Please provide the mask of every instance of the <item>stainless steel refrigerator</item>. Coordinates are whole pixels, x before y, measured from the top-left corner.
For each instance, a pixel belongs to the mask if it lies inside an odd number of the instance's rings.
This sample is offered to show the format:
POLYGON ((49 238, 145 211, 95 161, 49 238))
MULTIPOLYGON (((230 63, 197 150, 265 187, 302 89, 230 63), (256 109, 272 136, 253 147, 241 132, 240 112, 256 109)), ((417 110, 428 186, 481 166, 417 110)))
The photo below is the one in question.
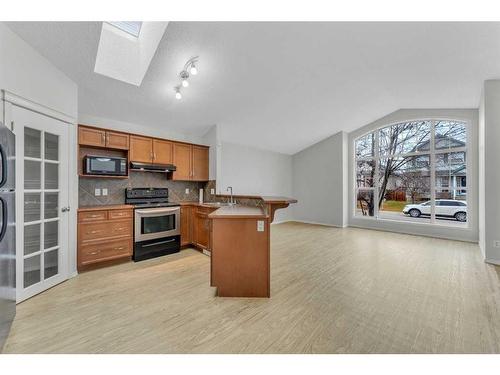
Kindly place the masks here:
POLYGON ((9 129, 0 122, 0 353, 10 330, 11 324, 14 318, 16 310, 15 304, 16 296, 16 287, 15 283, 16 277, 15 214, 15 136, 9 129))

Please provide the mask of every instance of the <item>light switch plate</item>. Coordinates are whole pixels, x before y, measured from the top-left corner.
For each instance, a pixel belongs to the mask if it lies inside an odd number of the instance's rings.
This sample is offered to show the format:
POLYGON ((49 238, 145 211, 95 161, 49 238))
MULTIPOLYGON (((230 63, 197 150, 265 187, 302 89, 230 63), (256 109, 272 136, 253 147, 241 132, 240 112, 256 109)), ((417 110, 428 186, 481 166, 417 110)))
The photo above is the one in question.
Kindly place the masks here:
POLYGON ((108 189, 106 188, 102 188, 102 194, 103 196, 107 196, 108 194, 108 189))
POLYGON ((99 188, 95 188, 95 190, 94 195, 97 196, 101 196, 101 189, 99 188))
POLYGON ((189 188, 186 188, 185 190, 185 194, 189 194, 189 188))
POLYGON ((495 240, 493 245, 494 245, 495 248, 500 248, 500 240, 495 240))
POLYGON ((215 194, 215 189, 211 188, 210 190, 210 194, 213 195, 215 194))
POLYGON ((258 220, 257 223, 257 231, 259 232, 263 232, 264 230, 264 221, 262 220, 258 220))

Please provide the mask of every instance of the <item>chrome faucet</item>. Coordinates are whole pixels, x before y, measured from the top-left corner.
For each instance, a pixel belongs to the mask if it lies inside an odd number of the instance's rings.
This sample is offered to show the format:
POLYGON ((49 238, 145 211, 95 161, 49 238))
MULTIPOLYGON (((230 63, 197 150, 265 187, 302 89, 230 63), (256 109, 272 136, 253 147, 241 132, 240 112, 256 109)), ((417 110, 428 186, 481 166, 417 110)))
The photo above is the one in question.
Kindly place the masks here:
POLYGON ((229 205, 231 206, 235 205, 235 203, 233 199, 233 190, 232 186, 228 186, 227 189, 227 191, 230 191, 230 200, 229 205))

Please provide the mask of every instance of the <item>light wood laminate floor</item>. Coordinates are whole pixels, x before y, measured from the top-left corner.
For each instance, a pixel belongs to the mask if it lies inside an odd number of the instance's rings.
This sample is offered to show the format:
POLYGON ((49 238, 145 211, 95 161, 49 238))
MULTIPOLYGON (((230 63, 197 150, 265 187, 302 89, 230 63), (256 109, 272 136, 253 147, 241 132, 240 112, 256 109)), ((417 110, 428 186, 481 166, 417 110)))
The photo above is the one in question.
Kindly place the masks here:
POLYGON ((192 249, 170 256, 137 263, 129 263, 82 274, 19 305, 17 315, 4 351, 8 353, 493 353, 500 353, 500 268, 483 263, 478 246, 474 244, 352 228, 341 229, 294 223, 272 225, 271 299, 235 299, 214 297, 215 290, 209 286, 209 258, 192 249))

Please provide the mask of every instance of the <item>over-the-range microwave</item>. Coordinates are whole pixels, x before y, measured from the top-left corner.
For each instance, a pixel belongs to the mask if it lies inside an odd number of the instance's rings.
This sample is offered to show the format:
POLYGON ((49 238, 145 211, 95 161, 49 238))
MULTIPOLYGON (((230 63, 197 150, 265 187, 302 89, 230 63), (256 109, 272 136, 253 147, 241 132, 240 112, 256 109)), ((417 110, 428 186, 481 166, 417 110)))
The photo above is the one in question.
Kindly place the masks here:
POLYGON ((127 176, 127 162, 126 158, 102 156, 86 155, 84 158, 84 174, 91 175, 102 175, 123 176, 127 176))

